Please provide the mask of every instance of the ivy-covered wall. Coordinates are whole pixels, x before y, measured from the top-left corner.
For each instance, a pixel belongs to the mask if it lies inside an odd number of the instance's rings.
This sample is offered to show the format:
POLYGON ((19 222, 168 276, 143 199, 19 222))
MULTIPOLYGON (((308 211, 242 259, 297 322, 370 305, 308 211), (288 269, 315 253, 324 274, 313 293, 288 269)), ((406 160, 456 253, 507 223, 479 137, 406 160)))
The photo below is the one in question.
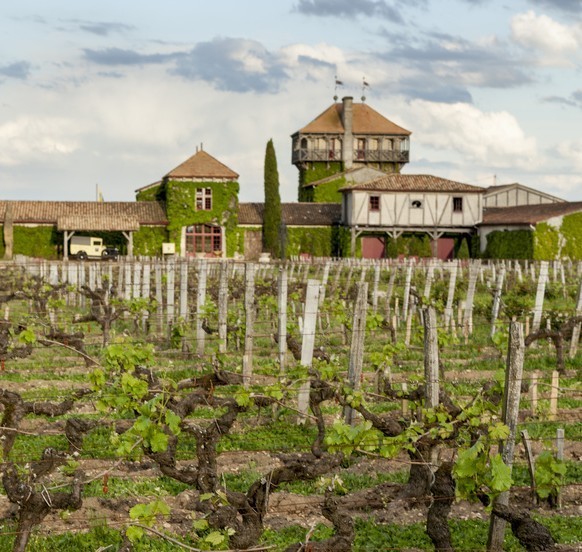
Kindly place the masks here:
MULTIPOLYGON (((56 227, 52 226, 39 226, 33 227, 19 226, 15 224, 13 227, 13 237, 14 241, 13 254, 17 254, 32 257, 50 259, 58 259, 62 250, 63 237, 62 233, 57 232, 56 227)), ((2 227, 1 246, 0 252, 3 257, 5 249, 3 231, 2 227)))
POLYGON ((567 257, 573 260, 582 260, 582 213, 574 213, 563 218, 560 229, 560 233, 564 243, 563 244, 561 254, 562 257, 567 257))
POLYGON ((514 230, 510 231, 494 231, 487 235, 487 245, 484 254, 484 258, 501 259, 530 259, 534 258, 534 235, 532 231, 526 230, 514 230))
POLYGON ((162 256, 162 244, 168 241, 168 233, 166 227, 148 227, 142 226, 133 236, 133 241, 134 255, 139 256, 162 256))
POLYGON ((165 201, 165 187, 160 182, 160 184, 139 192, 136 195, 136 201, 165 201))
POLYGON ((484 256, 488 258, 501 258, 551 260, 568 258, 572 260, 582 260, 582 213, 574 213, 564 216, 560 219, 555 219, 556 224, 545 222, 538 223, 533 231, 528 230, 496 231, 487 236, 487 246, 484 256))
MULTIPOLYGON (((350 255, 350 232, 346 228, 335 226, 331 227, 285 227, 285 257, 297 256, 303 253, 309 254, 315 257, 346 257, 350 255)), ((246 232, 261 232, 261 227, 253 227, 251 228, 238 228, 236 232, 237 237, 236 242, 237 247, 236 252, 243 254, 249 254, 245 249, 245 241, 244 237, 246 232)))
POLYGON ((558 229, 545 222, 541 222, 536 225, 534 233, 533 258, 537 260, 553 260, 558 256, 559 252, 560 235, 558 229))
MULTIPOLYGON (((309 184, 337 174, 343 172, 343 164, 340 162, 331 162, 329 163, 311 163, 305 168, 299 170, 299 178, 298 201, 303 202, 311 202, 315 201, 315 189, 320 186, 304 188, 303 184, 309 184)), ((333 202, 336 201, 341 202, 341 194, 339 200, 327 199, 326 200, 318 199, 317 201, 333 202)), ((323 186, 327 186, 326 182, 323 186)), ((336 187, 335 192, 338 192, 336 187)))
POLYGON ((305 228, 291 227, 287 227, 286 232, 286 256, 298 255, 302 253, 306 253, 316 257, 329 257, 334 255, 332 248, 333 241, 332 238, 332 227, 309 227, 305 228))
POLYGON ((227 255, 235 250, 238 237, 236 232, 238 220, 238 196, 239 186, 237 182, 190 182, 168 181, 164 183, 166 199, 167 216, 169 223, 167 228, 169 240, 176 244, 176 254, 180 253, 182 227, 197 224, 218 224, 225 227, 227 255), (212 210, 196 210, 196 190, 200 188, 210 188, 212 192, 212 210))

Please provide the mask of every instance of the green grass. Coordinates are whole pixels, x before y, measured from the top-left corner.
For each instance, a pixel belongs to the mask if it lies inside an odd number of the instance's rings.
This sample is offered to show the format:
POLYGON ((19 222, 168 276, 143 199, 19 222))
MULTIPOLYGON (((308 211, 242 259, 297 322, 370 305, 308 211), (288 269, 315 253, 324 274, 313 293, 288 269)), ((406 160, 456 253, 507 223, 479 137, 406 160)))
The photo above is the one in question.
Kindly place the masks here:
POLYGON ((582 422, 566 423, 562 421, 549 421, 545 422, 541 421, 530 421, 519 425, 517 430, 527 429, 531 439, 536 440, 541 439, 548 440, 549 443, 556 438, 556 430, 559 428, 563 428, 565 433, 565 439, 575 441, 582 441, 582 422))
POLYGON ((155 477, 157 478, 137 477, 109 477, 107 484, 107 493, 104 492, 102 480, 93 481, 84 487, 83 496, 88 497, 102 497, 107 498, 134 497, 141 500, 145 497, 152 497, 175 496, 191 487, 166 476, 155 477))
POLYGON ((310 425, 298 425, 291 421, 283 421, 278 423, 270 422, 263 425, 246 425, 241 432, 231 433, 223 437, 218 448, 219 452, 236 450, 249 451, 262 451, 260 450, 295 452, 309 450, 316 433, 315 427, 310 425))

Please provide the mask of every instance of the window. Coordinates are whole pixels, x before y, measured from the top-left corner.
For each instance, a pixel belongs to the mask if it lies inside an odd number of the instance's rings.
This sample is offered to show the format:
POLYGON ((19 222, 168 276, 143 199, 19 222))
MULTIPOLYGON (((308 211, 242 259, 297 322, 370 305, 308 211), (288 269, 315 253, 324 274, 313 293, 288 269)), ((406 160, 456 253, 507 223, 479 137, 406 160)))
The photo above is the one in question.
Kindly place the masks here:
POLYGON ((461 197, 453 197, 453 212, 462 212, 463 210, 463 198, 461 197))
POLYGON ((413 200, 411 203, 411 208, 416 209, 421 209, 423 205, 421 200, 413 200))
POLYGON ((212 210, 212 188, 197 188, 196 193, 196 210, 212 210))
POLYGON ((369 210, 372 211, 379 211, 380 209, 380 197, 378 196, 370 196, 369 199, 369 210))
POLYGON ((197 253, 206 253, 210 254, 222 250, 222 234, 220 226, 204 225, 194 225, 186 227, 186 253, 191 256, 197 253))
POLYGON ((366 139, 358 138, 357 140, 356 159, 361 160, 365 159, 366 147, 366 139))

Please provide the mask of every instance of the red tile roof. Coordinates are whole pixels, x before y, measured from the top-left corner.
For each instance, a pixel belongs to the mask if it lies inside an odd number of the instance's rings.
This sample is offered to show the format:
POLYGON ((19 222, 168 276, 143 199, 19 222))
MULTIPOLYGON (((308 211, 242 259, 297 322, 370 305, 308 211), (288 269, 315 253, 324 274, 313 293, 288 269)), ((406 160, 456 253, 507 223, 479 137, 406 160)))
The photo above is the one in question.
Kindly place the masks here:
POLYGON ((578 212, 582 212, 582 202, 560 202, 558 203, 551 203, 498 208, 488 208, 484 210, 482 225, 527 225, 545 221, 553 217, 562 216, 578 212))
POLYGON ((239 176, 238 174, 203 150, 200 150, 166 175, 167 178, 197 179, 210 178, 215 179, 236 180, 239 176))
POLYGON ((13 222, 23 224, 56 224, 63 230, 135 230, 141 225, 155 226, 160 225, 164 226, 168 223, 165 211, 165 206, 161 203, 153 201, 143 202, 77 202, 55 201, 0 201, 0 221, 4 221, 7 207, 11 206, 13 222))
MULTIPOLYGON (((292 226, 327 226, 339 224, 341 220, 341 205, 336 203, 282 203, 281 206, 283 223, 292 226)), ((263 223, 264 203, 240 203, 238 213, 238 223, 242 225, 260 225, 263 223)))
POLYGON ((345 186, 339 191, 364 190, 398 192, 447 192, 470 193, 484 193, 484 188, 429 175, 417 175, 393 173, 381 177, 364 183, 345 186))
MULTIPOLYGON (((363 103, 353 103, 353 125, 352 130, 353 134, 365 134, 396 135, 409 136, 411 132, 397 125, 383 116, 368 105, 363 103)), ((335 103, 322 113, 307 125, 297 132, 300 133, 343 134, 344 130, 342 121, 343 103, 335 103)))

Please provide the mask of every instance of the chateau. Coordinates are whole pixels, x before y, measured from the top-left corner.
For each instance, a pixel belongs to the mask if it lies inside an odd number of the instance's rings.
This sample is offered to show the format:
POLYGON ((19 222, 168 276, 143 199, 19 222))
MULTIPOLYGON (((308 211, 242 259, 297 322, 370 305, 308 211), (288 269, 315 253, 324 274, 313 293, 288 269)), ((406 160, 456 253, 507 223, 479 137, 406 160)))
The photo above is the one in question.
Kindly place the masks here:
MULTIPOLYGON (((410 160, 411 132, 394 123, 364 103, 354 103, 351 96, 333 104, 291 136, 292 162, 298 169, 298 202, 282 204, 282 243, 285 256, 307 256, 379 258, 398 255, 431 256, 447 259, 462 255, 505 258, 582 259, 582 202, 568 202, 518 183, 486 188, 425 174, 404 174, 400 171, 410 160)), ((172 254, 188 257, 238 257, 255 260, 261 254, 263 203, 239 203, 238 174, 201 148, 158 181, 136 190, 136 202, 0 201, 0 222, 3 231, 0 252, 6 259, 16 254, 45 258, 67 258, 68 244, 73 235, 98 235, 130 256, 172 254)))

